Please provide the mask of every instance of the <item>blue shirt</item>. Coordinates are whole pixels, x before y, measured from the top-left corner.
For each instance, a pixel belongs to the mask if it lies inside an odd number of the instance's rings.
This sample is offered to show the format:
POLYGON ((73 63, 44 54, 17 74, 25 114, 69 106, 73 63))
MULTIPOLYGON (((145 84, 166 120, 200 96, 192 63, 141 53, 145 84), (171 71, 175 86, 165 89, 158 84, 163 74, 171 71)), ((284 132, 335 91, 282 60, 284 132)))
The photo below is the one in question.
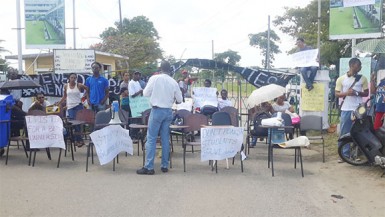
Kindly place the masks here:
POLYGON ((385 96, 385 79, 381 80, 377 88, 376 93, 375 104, 376 102, 376 112, 385 112, 385 104, 384 100, 385 96))
POLYGON ((89 89, 90 97, 89 95, 90 101, 90 103, 93 105, 97 105, 101 104, 102 99, 105 97, 105 90, 109 88, 109 83, 107 79, 101 76, 97 77, 92 76, 87 78, 85 84, 89 89))

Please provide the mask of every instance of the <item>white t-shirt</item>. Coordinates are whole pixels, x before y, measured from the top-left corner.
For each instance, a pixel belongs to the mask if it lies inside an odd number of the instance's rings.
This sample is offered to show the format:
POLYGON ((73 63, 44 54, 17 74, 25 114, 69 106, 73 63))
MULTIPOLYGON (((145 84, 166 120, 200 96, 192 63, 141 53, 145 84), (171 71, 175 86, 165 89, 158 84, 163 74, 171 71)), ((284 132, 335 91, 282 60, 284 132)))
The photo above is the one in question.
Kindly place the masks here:
POLYGON ((166 74, 158 74, 150 77, 150 78, 143 92, 143 96, 150 97, 150 102, 151 106, 156 106, 162 108, 172 108, 174 101, 182 102, 182 94, 178 84, 173 78, 166 74))
POLYGON ((142 90, 142 88, 139 82, 140 81, 137 81, 131 80, 128 85, 129 96, 131 96, 138 92, 138 91, 142 90))
POLYGON ((222 98, 218 98, 218 106, 219 110, 220 110, 225 107, 230 106, 232 106, 232 102, 229 100, 228 99, 224 100, 222 98))
MULTIPOLYGON (((336 82, 336 86, 335 90, 340 92, 342 93, 347 92, 355 80, 355 77, 351 76, 349 78, 346 74, 339 77, 336 82)), ((346 96, 343 104, 341 110, 344 111, 354 111, 358 106, 363 101, 361 96, 346 96)), ((363 91, 368 89, 368 84, 367 80, 365 76, 361 76, 360 81, 356 82, 352 89, 359 92, 363 92, 363 91)))

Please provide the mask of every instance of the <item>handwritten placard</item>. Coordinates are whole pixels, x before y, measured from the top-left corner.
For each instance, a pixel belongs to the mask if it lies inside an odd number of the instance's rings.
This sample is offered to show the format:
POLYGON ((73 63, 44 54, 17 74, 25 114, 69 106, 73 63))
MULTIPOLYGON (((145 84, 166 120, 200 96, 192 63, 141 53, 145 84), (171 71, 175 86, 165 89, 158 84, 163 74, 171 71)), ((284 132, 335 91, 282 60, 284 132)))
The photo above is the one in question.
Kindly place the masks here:
POLYGON ((195 108, 200 107, 200 108, 206 105, 210 105, 216 107, 218 106, 218 99, 216 93, 217 93, 217 89, 216 88, 198 87, 194 87, 193 89, 194 95, 193 93, 194 106, 195 108))
POLYGON ((315 83, 313 84, 314 88, 313 90, 309 91, 305 88, 305 84, 302 84, 301 89, 301 106, 302 110, 307 111, 324 111, 324 105, 325 89, 325 85, 322 83, 315 83))
POLYGON ((238 151, 240 151, 243 141, 243 135, 244 129, 241 127, 212 127, 207 128, 201 128, 201 161, 214 160, 221 160, 234 157, 238 151))
POLYGON ((129 135, 129 130, 127 130, 118 125, 111 125, 96 131, 90 134, 93 143, 94 143, 99 160, 100 164, 102 165, 106 164, 114 159, 120 152, 124 151, 133 156, 133 146, 131 138, 129 135))
POLYGON ((318 66, 319 64, 317 61, 318 53, 318 49, 310 49, 312 50, 307 50, 298 52, 291 55, 293 62, 292 60, 293 65, 291 66, 296 67, 303 67, 318 66))
POLYGON ((56 74, 68 73, 72 72, 83 73, 88 73, 92 72, 91 65, 95 60, 95 51, 90 49, 56 49, 58 50, 54 50, 54 70, 56 74))
POLYGON ((130 105, 131 113, 132 117, 139 117, 143 114, 141 113, 146 110, 151 108, 149 101, 149 97, 138 96, 136 97, 130 97, 129 102, 130 100, 130 105))
POLYGON ((62 120, 59 116, 55 115, 49 115, 47 116, 26 116, 26 123, 30 145, 31 148, 39 148, 56 147, 60 148, 65 149, 65 146, 63 132, 63 124, 62 120))

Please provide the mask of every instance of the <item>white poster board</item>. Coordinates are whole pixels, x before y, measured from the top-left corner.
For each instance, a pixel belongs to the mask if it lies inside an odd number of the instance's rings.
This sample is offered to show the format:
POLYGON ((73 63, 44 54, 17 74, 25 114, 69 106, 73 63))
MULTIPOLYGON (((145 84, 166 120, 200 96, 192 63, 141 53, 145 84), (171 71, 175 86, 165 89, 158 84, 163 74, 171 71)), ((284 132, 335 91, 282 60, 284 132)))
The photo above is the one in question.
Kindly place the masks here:
POLYGON ((28 133, 28 137, 30 144, 30 148, 42 148, 55 147, 65 149, 65 146, 63 132, 63 121, 59 116, 55 115, 49 115, 47 116, 26 116, 26 124, 28 133))
POLYGON ((138 117, 142 116, 142 112, 143 112, 146 110, 151 108, 149 100, 149 97, 139 96, 135 96, 137 97, 129 97, 129 103, 131 111, 131 116, 134 117, 138 117))
POLYGON ((218 106, 218 99, 216 93, 217 93, 217 89, 215 88, 199 87, 195 87, 193 88, 193 92, 194 108, 195 108, 199 107, 200 108, 206 105, 210 105, 216 107, 218 106))
POLYGON ((133 156, 133 144, 130 136, 129 135, 129 130, 124 129, 119 125, 111 125, 96 131, 90 134, 93 143, 94 143, 99 160, 100 164, 102 165, 106 164, 114 159, 120 152, 124 151, 133 156))
POLYGON ((214 160, 223 160, 227 158, 231 158, 235 156, 237 152, 241 150, 241 148, 243 141, 243 135, 244 129, 241 127, 210 127, 206 128, 201 128, 201 161, 214 160))
POLYGON ((317 62, 318 56, 318 49, 310 49, 312 50, 308 50, 297 52, 291 55, 292 61, 292 67, 302 67, 319 66, 319 63, 317 62))
POLYGON ((55 50, 54 51, 54 71, 56 74, 71 73, 91 73, 92 71, 91 65, 95 60, 95 51, 90 49, 57 49, 55 50))

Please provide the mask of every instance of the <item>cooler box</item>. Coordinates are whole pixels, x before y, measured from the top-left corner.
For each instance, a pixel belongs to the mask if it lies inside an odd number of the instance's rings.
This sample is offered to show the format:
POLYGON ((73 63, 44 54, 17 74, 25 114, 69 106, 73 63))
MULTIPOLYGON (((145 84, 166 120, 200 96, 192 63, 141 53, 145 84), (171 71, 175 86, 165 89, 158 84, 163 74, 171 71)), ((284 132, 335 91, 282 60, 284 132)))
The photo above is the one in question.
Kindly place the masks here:
POLYGON ((6 147, 8 143, 8 138, 10 131, 10 123, 8 122, 3 123, 2 121, 9 121, 11 117, 11 109, 14 104, 14 101, 12 96, 10 95, 0 95, 0 148, 6 147))

